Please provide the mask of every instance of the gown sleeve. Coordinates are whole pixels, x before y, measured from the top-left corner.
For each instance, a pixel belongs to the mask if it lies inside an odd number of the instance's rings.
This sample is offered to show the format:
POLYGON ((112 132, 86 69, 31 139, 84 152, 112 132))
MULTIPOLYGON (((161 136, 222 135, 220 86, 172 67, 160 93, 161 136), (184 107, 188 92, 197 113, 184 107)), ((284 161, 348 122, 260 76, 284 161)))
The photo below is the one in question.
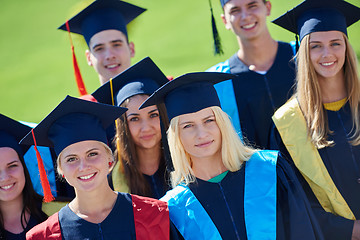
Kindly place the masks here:
POLYGON ((277 163, 277 239, 287 239, 291 240, 298 239, 324 239, 318 222, 312 210, 309 202, 293 170, 284 158, 280 154, 277 163))

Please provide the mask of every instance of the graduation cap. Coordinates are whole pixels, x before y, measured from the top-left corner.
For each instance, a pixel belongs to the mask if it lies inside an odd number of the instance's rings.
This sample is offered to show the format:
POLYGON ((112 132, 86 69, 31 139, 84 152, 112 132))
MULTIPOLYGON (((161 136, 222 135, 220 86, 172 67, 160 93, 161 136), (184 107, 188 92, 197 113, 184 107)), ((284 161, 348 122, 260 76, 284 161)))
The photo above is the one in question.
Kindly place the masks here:
MULTIPOLYGON (((127 37, 127 32, 126 25, 146 10, 147 9, 142 8, 126 2, 118 0, 96 0, 68 21, 69 30, 70 32, 80 34, 84 36, 85 40, 88 45, 92 36, 99 32, 112 29, 122 31, 127 37)), ((67 31, 66 22, 58 28, 62 30, 67 31)))
POLYGON ((303 37, 313 32, 330 31, 336 30, 342 32, 347 35, 347 27, 348 27, 360 19, 360 8, 357 7, 343 0, 305 0, 294 8, 273 21, 276 24, 300 36, 300 43, 303 37))
POLYGON ((220 1, 222 8, 223 8, 226 3, 230 1, 231 0, 220 0, 220 1))
POLYGON ((169 119, 170 120, 175 117, 184 114, 193 113, 212 106, 220 106, 219 98, 213 85, 222 81, 235 78, 235 75, 231 74, 214 72, 196 72, 185 74, 167 83, 154 92, 141 106, 139 109, 164 102, 166 107, 169 119))
POLYGON ((59 155, 63 149, 72 144, 83 141, 90 140, 100 141, 107 144, 106 132, 105 129, 117 118, 124 113, 127 109, 99 103, 92 102, 68 96, 59 104, 59 105, 21 140, 21 144, 35 145, 39 166, 40 177, 44 192, 44 197, 45 201, 50 201, 53 199, 40 154, 37 150, 37 145, 50 147, 54 148, 56 154, 59 155))
POLYGON ((112 79, 100 87, 92 94, 98 102, 109 104, 113 104, 119 106, 127 99, 133 96, 140 94, 145 94, 150 95, 157 89, 164 84, 168 82, 168 79, 152 60, 148 57, 147 57, 132 66, 112 79))
POLYGON ((112 29, 121 31, 123 33, 127 36, 127 32, 126 25, 146 10, 146 9, 118 0, 96 0, 91 4, 58 28, 65 31, 68 31, 70 40, 75 76, 80 95, 81 96, 87 95, 87 93, 78 65, 76 58, 73 44, 71 38, 70 32, 80 34, 84 36, 84 38, 88 45, 92 36, 99 32, 112 29))
POLYGON ((32 128, 1 114, 0 115, 0 148, 3 147, 9 147, 15 150, 18 154, 18 155, 22 156, 26 153, 30 146, 26 145, 20 145, 19 142, 32 128))

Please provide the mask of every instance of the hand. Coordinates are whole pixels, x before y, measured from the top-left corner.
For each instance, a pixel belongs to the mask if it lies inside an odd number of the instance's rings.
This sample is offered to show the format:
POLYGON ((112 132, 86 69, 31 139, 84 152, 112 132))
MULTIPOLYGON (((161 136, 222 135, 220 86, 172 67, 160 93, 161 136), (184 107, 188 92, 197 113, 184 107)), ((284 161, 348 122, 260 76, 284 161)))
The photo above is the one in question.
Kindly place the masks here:
POLYGON ((355 219, 354 224, 352 235, 352 240, 360 240, 360 220, 356 220, 355 219))

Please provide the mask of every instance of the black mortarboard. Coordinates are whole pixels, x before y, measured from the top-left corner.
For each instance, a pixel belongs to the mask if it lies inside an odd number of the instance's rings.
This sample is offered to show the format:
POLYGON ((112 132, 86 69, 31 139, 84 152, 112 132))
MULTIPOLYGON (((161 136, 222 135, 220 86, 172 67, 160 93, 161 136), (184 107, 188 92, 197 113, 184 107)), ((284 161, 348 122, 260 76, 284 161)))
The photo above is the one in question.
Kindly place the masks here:
MULTIPOLYGON (((70 32, 77 33, 83 35, 88 45, 92 36, 101 31, 113 29, 118 30, 122 32, 127 36, 126 25, 146 10, 146 9, 139 7, 129 3, 118 0, 96 0, 68 21, 70 32)), ((66 24, 65 22, 59 29, 67 31, 66 24)))
POLYGON ((235 76, 231 74, 214 72, 196 72, 194 73, 187 73, 167 83, 154 92, 141 106, 140 108, 145 108, 145 107, 164 102, 167 110, 169 120, 177 116, 184 114, 196 112, 208 107, 215 106, 220 106, 219 98, 213 85, 219 82, 230 79, 235 78, 235 76))
MULTIPOLYGON (((83 141, 90 140, 95 140, 107 144, 106 131, 104 130, 128 109, 99 103, 96 103, 68 96, 55 108, 55 109, 36 126, 33 130, 37 145, 51 147, 53 147, 56 153, 59 154, 63 149, 72 144, 83 141)), ((28 133, 21 141, 22 144, 34 145, 34 140, 31 133, 28 133)))
POLYGON ((222 8, 223 8, 226 3, 230 1, 231 0, 220 0, 220 1, 222 8))
POLYGON ((360 19, 360 8, 357 7, 343 0, 305 0, 294 8, 273 21, 276 24, 294 33, 299 35, 301 41, 303 37, 313 32, 328 31, 334 31, 332 30, 340 31, 347 34, 347 27, 348 27, 360 19))
POLYGON ((29 148, 31 146, 25 145, 20 145, 19 142, 32 128, 1 114, 0 115, 0 147, 9 147, 13 149, 21 156, 23 156, 29 148))
POLYGON ((135 95, 141 94, 145 94, 150 95, 157 89, 161 86, 168 82, 167 78, 152 60, 148 57, 147 57, 137 63, 118 75, 100 87, 92 94, 96 99, 99 102, 107 104, 113 104, 113 94, 115 95, 114 104, 120 106, 126 99, 135 95))

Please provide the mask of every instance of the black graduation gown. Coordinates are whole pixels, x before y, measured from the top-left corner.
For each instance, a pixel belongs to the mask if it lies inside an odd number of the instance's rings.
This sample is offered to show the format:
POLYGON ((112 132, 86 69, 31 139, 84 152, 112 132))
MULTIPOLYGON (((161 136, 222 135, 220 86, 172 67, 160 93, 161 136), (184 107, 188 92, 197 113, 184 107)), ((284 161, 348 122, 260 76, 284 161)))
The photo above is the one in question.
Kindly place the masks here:
MULTIPOLYGON (((5 239, 8 240, 25 240, 26 238, 26 232, 27 232, 33 227, 38 224, 39 224, 39 221, 38 221, 32 216, 31 215, 28 223, 25 229, 21 233, 17 234, 12 233, 5 230, 4 231, 5 235, 5 239)), ((3 238, 1 237, 0 237, 1 240, 3 238)))
POLYGON ((168 191, 170 188, 168 177, 168 175, 165 169, 165 166, 159 166, 159 168, 152 176, 144 174, 143 175, 145 179, 148 183, 151 189, 151 195, 150 197, 157 199, 159 199, 165 195, 166 191, 168 191))
POLYGON ((238 76, 238 78, 232 80, 239 116, 240 124, 243 136, 251 144, 262 149, 268 149, 269 145, 271 128, 272 124, 271 118, 275 111, 287 101, 292 95, 292 88, 295 78, 295 65, 291 60, 293 56, 293 50, 289 43, 279 42, 277 54, 273 64, 265 75, 252 71, 238 57, 235 53, 229 60, 230 72, 238 76))
MULTIPOLYGON (((199 179, 194 183, 190 184, 189 187, 211 218, 217 228, 223 239, 247 239, 244 215, 244 193, 245 167, 243 166, 238 172, 229 172, 220 183, 213 183, 199 179)), ((276 228, 277 239, 323 239, 316 220, 310 208, 310 206, 303 191, 292 170, 282 157, 279 156, 277 166, 277 216, 276 228)))
MULTIPOLYGON (((333 133, 328 136, 329 140, 333 140, 336 145, 318 150, 322 160, 334 183, 355 216, 356 219, 360 219, 360 172, 359 168, 360 164, 360 145, 356 146, 352 146, 349 142, 351 135, 352 124, 350 108, 348 102, 338 111, 326 111, 328 118, 329 128, 333 133)), ((291 163, 294 168, 299 179, 308 197, 314 212, 318 220, 324 234, 325 239, 333 240, 342 239, 351 239, 354 221, 352 221, 325 211, 320 204, 306 181, 302 176, 293 163, 291 163)), ((281 152, 287 156, 287 159, 292 160, 278 133, 275 129, 274 136, 274 142, 276 142, 281 152)))

